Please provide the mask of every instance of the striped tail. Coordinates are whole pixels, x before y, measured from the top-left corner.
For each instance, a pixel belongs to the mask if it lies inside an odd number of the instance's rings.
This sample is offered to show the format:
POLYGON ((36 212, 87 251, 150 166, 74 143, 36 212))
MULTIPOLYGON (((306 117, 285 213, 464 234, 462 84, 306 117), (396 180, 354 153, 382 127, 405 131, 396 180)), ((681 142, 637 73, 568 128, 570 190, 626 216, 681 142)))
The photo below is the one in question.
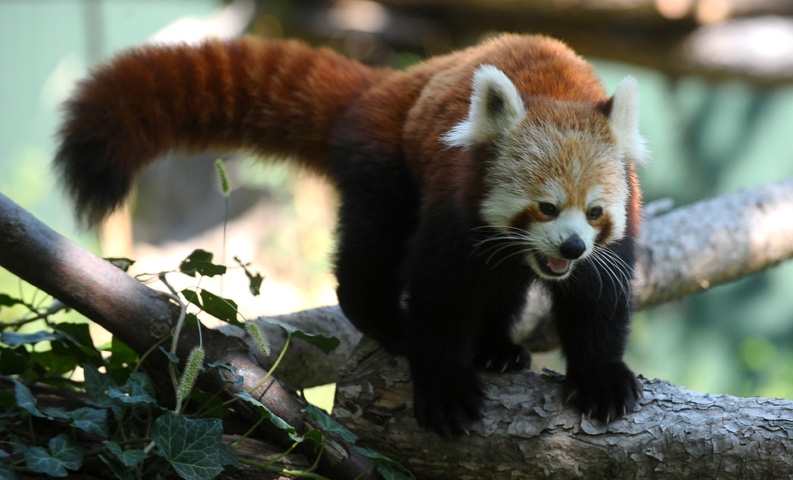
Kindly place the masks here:
POLYGON ((293 157, 302 165, 323 173, 328 169, 328 138, 334 123, 351 102, 369 86, 390 73, 385 70, 374 70, 325 49, 317 50, 296 42, 269 42, 253 39, 240 39, 227 42, 210 41, 200 46, 150 46, 126 52, 99 68, 79 86, 77 92, 65 105, 65 120, 59 133, 61 141, 55 160, 68 192, 73 198, 78 218, 94 226, 124 202, 141 168, 173 148, 187 151, 244 149, 255 153, 293 157))

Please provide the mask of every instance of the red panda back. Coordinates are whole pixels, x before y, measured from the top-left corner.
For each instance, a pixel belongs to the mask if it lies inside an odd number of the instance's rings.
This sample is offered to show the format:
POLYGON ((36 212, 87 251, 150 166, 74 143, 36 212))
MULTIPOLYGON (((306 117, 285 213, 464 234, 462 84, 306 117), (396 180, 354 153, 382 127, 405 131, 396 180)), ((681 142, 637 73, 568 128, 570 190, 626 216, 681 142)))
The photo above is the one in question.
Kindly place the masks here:
POLYGON ((316 50, 297 42, 269 42, 252 39, 239 39, 226 42, 210 41, 200 46, 149 46, 129 51, 100 67, 80 85, 76 93, 65 106, 66 119, 60 131, 62 142, 55 160, 75 201, 78 214, 90 224, 95 224, 120 205, 128 193, 137 174, 148 163, 175 147, 188 151, 245 149, 256 153, 296 157, 299 164, 324 174, 328 167, 328 139, 334 122, 356 97, 372 84, 390 74, 388 70, 374 70, 325 49, 316 50))
POLYGON ((534 96, 566 101, 582 102, 594 105, 606 101, 607 95, 592 66, 561 42, 548 37, 536 35, 513 35, 507 34, 495 38, 485 43, 420 64, 415 70, 434 71, 434 76, 427 84, 408 115, 404 130, 405 158, 411 169, 423 183, 433 186, 426 199, 428 205, 434 203, 434 199, 447 199, 465 193, 458 190, 469 181, 461 179, 457 176, 471 173, 469 168, 459 168, 460 156, 458 152, 451 152, 442 140, 452 127, 466 117, 469 107, 474 70, 485 64, 490 64, 503 71, 515 85, 526 103, 534 96))

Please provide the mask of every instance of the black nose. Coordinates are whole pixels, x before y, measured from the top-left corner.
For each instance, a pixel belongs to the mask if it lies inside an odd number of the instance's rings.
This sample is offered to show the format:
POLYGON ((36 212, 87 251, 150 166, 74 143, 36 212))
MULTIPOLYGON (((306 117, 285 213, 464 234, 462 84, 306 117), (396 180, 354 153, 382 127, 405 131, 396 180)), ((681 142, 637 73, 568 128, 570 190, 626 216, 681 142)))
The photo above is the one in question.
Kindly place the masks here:
POLYGON ((574 234, 562 243, 559 248, 562 257, 569 260, 573 260, 579 258, 584 252, 586 250, 586 246, 583 240, 576 234, 574 234))

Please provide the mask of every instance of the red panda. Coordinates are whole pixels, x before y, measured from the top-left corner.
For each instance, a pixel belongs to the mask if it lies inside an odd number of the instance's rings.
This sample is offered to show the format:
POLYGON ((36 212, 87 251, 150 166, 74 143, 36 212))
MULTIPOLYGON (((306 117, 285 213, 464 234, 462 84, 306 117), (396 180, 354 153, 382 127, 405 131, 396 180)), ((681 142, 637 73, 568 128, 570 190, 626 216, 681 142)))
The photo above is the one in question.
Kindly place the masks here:
POLYGON ((641 196, 634 167, 647 156, 638 128, 637 83, 629 76, 608 98, 592 67, 559 41, 540 36, 504 35, 474 47, 431 59, 403 71, 370 68, 325 49, 316 50, 296 42, 269 42, 250 38, 191 46, 149 46, 125 52, 95 70, 67 103, 55 163, 82 219, 95 225, 124 201, 139 170, 168 150, 243 149, 271 157, 281 157, 323 175, 339 189, 340 201, 335 269, 340 307, 355 326, 393 353, 406 355, 411 366, 416 421, 445 435, 467 431, 481 415, 484 391, 476 368, 503 371, 528 367, 531 355, 510 339, 512 325, 524 307, 526 287, 536 281, 547 284, 567 369, 564 386, 568 402, 605 423, 635 409, 642 387, 622 359, 631 315, 631 284, 641 196))

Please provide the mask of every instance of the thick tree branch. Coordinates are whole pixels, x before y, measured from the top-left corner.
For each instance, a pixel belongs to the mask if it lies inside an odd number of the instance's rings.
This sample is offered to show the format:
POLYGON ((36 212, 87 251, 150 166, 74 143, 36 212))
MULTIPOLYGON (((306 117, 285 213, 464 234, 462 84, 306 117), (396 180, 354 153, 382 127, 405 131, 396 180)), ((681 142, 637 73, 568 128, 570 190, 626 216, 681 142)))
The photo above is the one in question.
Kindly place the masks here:
MULTIPOLYGON (((177 308, 161 294, 152 290, 103 259, 99 258, 48 228, 5 196, 0 193, 0 265, 29 283, 43 290, 104 327, 141 354, 168 335, 179 313, 177 308)), ((222 381, 218 375, 201 376, 204 387, 209 391, 220 391, 229 399, 237 392, 252 389, 267 374, 252 358, 243 342, 236 338, 212 331, 204 331, 207 364, 218 361, 235 367, 244 380, 242 387, 222 381)), ((317 427, 312 418, 304 413, 305 403, 273 377, 250 394, 301 433, 317 427)), ((351 446, 332 434, 326 443, 320 468, 328 475, 337 478, 352 478, 368 468, 370 461, 356 452, 351 446)), ((286 449, 291 445, 282 431, 263 421, 258 431, 269 441, 286 449)), ((197 331, 184 328, 180 340, 178 353, 183 359, 198 342, 197 331)), ((236 412, 246 418, 252 426, 261 416, 256 408, 245 402, 237 402, 234 407, 236 412)), ((316 455, 318 446, 305 441, 301 446, 310 458, 316 455)), ((166 372, 164 357, 157 354, 150 356, 152 362, 160 362, 160 372, 166 372)))
POLYGON ((407 360, 391 357, 369 340, 365 340, 347 365, 338 384, 334 416, 361 437, 370 447, 394 458, 403 459, 418 478, 446 479, 469 478, 505 479, 520 478, 584 478, 588 480, 709 478, 732 479, 765 478, 787 478, 793 470, 793 400, 745 398, 697 393, 657 380, 642 379, 644 390, 640 409, 606 426, 586 418, 575 409, 565 406, 560 374, 543 375, 529 371, 506 374, 484 374, 487 395, 484 418, 475 424, 469 435, 442 441, 433 433, 419 427, 412 416, 412 392, 407 360))
POLYGON ((706 200, 675 210, 645 222, 639 244, 634 293, 636 305, 641 309, 707 289, 767 269, 793 257, 793 177, 775 183, 706 200))

